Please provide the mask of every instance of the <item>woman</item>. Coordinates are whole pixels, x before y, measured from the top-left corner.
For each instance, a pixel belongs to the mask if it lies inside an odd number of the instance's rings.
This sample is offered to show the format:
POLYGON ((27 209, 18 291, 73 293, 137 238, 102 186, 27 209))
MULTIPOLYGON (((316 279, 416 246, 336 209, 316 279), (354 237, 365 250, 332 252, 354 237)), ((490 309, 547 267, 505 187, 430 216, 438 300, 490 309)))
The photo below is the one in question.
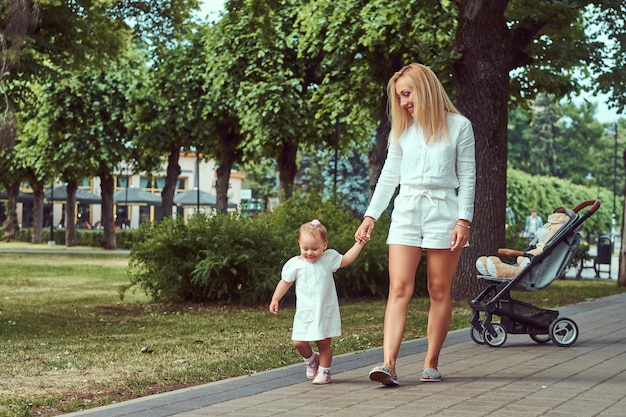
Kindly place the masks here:
POLYGON ((426 66, 414 63, 402 68, 391 77, 387 87, 391 125, 388 154, 372 198, 362 223, 355 234, 357 240, 363 242, 369 240, 375 221, 387 207, 398 185, 401 189, 395 200, 387 242, 389 249, 389 292, 384 321, 384 363, 372 369, 369 375, 371 380, 386 385, 398 385, 396 362, 406 323, 408 306, 413 294, 416 271, 424 251, 427 257, 427 275, 430 304, 427 333, 428 347, 420 380, 426 382, 441 381, 442 377, 438 369, 440 352, 449 328, 452 314, 451 297, 452 282, 463 246, 468 245, 473 214, 475 186, 475 161, 474 138, 471 122, 459 113, 448 97, 436 75, 426 66))

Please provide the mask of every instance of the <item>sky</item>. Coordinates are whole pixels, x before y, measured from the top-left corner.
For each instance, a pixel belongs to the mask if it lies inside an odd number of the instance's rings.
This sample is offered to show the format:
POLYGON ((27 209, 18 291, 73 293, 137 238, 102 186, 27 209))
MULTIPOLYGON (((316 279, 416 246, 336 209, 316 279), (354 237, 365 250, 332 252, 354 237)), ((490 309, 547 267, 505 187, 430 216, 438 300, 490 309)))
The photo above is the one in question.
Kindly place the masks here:
POLYGON ((202 3, 201 10, 202 16, 207 16, 213 18, 217 17, 218 12, 222 11, 224 7, 224 0, 200 0, 201 5, 202 3))
MULTIPOLYGON (((617 119, 625 117, 625 114, 618 115, 614 109, 609 109, 606 103, 606 97, 599 96, 595 97, 587 95, 583 95, 572 100, 575 104, 580 105, 585 98, 589 102, 597 104, 596 119, 602 123, 609 123, 616 122, 617 119)), ((201 10, 201 15, 214 19, 218 17, 218 13, 224 9, 224 0, 201 0, 202 5, 201 10)))

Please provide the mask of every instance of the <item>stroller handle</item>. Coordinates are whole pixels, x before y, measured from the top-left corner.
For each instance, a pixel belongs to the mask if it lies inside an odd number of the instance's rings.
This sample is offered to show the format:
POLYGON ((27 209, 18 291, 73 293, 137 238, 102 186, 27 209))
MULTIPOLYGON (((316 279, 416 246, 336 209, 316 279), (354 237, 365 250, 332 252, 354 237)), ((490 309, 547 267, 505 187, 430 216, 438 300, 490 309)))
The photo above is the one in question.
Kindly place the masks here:
POLYGON ((599 208, 601 204, 600 200, 596 199, 591 199, 593 200, 587 200, 582 202, 575 206, 572 210, 577 213, 581 210, 586 207, 590 206, 592 207, 588 210, 591 212, 589 216, 596 212, 599 208))
MULTIPOLYGON (((577 221, 578 226, 597 211, 601 205, 600 200, 596 199, 592 199, 590 200, 586 200, 580 203, 573 208, 572 211, 578 214, 581 210, 587 207, 590 207, 577 221)), ((501 248, 496 252, 501 256, 517 257, 520 256, 527 256, 526 252, 514 249, 505 248, 501 248)))

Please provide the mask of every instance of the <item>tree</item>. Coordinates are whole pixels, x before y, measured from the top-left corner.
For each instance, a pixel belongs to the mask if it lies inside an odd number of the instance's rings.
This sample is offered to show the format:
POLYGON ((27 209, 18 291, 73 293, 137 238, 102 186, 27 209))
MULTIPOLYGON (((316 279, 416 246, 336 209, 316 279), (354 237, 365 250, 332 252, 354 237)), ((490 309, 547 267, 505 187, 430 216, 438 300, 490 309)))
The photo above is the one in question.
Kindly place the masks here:
POLYGON ((9 199, 7 220, 5 226, 5 232, 4 239, 10 241, 16 236, 19 227, 17 219, 17 199, 20 184, 24 174, 19 165, 15 164, 15 156, 13 150, 16 140, 18 129, 13 100, 9 96, 9 88, 6 80, 7 76, 19 68, 20 56, 26 37, 27 31, 32 28, 38 16, 38 8, 36 3, 26 0, 11 0, 0 5, 0 93, 2 97, 2 111, 0 115, 0 179, 6 188, 9 199))
POLYGON ((284 199, 292 196, 294 180, 298 169, 297 159, 298 152, 302 150, 313 151, 331 142, 334 135, 336 117, 332 117, 332 124, 325 123, 317 112, 318 104, 312 98, 320 83, 319 54, 300 54, 297 48, 298 34, 294 32, 293 27, 301 2, 293 1, 286 2, 276 1, 240 0, 226 2, 227 12, 217 24, 209 30, 208 90, 210 95, 207 106, 207 117, 213 118, 215 136, 222 152, 219 156, 218 183, 219 188, 222 167, 226 168, 239 160, 244 163, 262 158, 269 158, 275 161, 279 177, 280 198, 284 199))
MULTIPOLYGON (((8 49, 2 51, 3 61, 9 56, 11 65, 1 66, 0 71, 0 87, 7 103, 14 102, 24 110, 24 103, 29 101, 29 81, 36 78, 52 80, 58 73, 54 67, 61 68, 83 67, 119 50, 127 32, 123 30, 126 25, 122 19, 111 19, 106 11, 107 3, 86 1, 59 1, 42 0, 37 2, 26 0, 12 0, 4 6, 0 6, 3 33, 7 34, 8 49), (78 34, 85 34, 84 38, 77 42, 78 34), (7 90, 11 90, 12 98, 8 97, 7 90), (90 36, 95 32, 99 36, 90 36), (6 89, 6 83, 11 85, 6 89)), ((41 229, 43 218, 43 183, 41 173, 34 170, 28 160, 20 164, 14 148, 20 127, 16 118, 12 118, 12 128, 15 137, 5 148, 0 160, 0 165, 9 165, 1 172, 10 173, 9 195, 19 188, 21 182, 28 178, 33 186, 35 201, 34 221, 36 222, 33 236, 34 242, 41 238, 41 229)), ((17 226, 16 214, 11 210, 9 234, 14 234, 17 226)), ((3 117, 2 124, 8 119, 3 117)))
MULTIPOLYGON (((198 7, 198 0, 143 0, 128 2, 124 0, 103 1, 81 0, 12 0, 0 6, 0 33, 7 35, 8 53, 2 52, 3 63, 10 56, 11 65, 3 66, 0 71, 0 91, 7 99, 5 84, 10 82, 13 102, 29 102, 24 96, 29 94, 29 82, 33 80, 39 84, 64 82, 59 78, 74 70, 102 70, 101 63, 108 63, 117 58, 121 52, 126 51, 131 34, 135 34, 140 39, 152 39, 152 47, 156 49, 165 44, 174 27, 188 16, 190 10, 198 7), (33 29, 27 34, 27 28, 33 29)), ((16 165, 10 148, 4 150, 0 164, 16 165)), ((11 178, 19 183, 27 177, 14 173, 11 178)), ((30 175, 31 184, 40 184, 41 177, 37 178, 30 175)), ((39 194, 38 186, 34 186, 35 194, 39 194)), ((20 127, 16 124, 13 128, 17 132, 20 127)), ((110 180, 105 177, 104 184, 110 180)), ((10 170, 1 170, 6 174, 10 170)), ((40 171, 34 175, 43 175, 40 171)), ((0 123, 8 119, 3 118, 0 123)))
MULTIPOLYGON (((534 175, 549 175, 569 180, 575 183, 589 186, 592 179, 597 186, 608 187, 613 183, 608 182, 612 177, 612 164, 609 168, 605 160, 613 160, 613 146, 602 132, 604 128, 594 117, 595 106, 587 103, 578 106, 571 103, 559 104, 553 99, 541 106, 534 105, 526 110, 520 106, 514 108, 509 114, 507 143, 509 167, 534 175), (544 160, 544 152, 535 151, 541 147, 541 131, 552 130, 552 138, 554 165, 551 170, 541 170, 536 160, 544 160), (547 112, 552 113, 555 120, 551 121, 552 127, 538 128, 541 119, 547 122, 547 118, 539 114, 547 112)), ((542 100, 548 97, 540 96, 542 100)))
POLYGON ((102 223, 104 231, 102 246, 106 249, 115 249, 116 244, 113 214, 114 172, 122 162, 128 160, 131 150, 127 136, 128 113, 135 82, 141 78, 138 70, 132 66, 135 56, 130 50, 128 59, 102 64, 102 70, 86 69, 77 74, 65 72, 62 83, 48 83, 39 88, 37 111, 25 126, 22 147, 27 148, 31 154, 33 167, 41 173, 57 170, 68 185, 68 195, 66 225, 66 241, 68 246, 75 244, 75 217, 73 201, 78 182, 96 175, 100 177, 102 204, 102 223))
POLYGON ((151 172, 160 167, 161 158, 166 155, 167 163, 165 183, 161 194, 162 198, 163 215, 169 217, 172 213, 174 196, 181 171, 179 160, 181 151, 197 151, 203 147, 205 131, 202 127, 206 123, 201 116, 202 106, 202 98, 205 93, 204 86, 204 49, 202 33, 192 22, 185 21, 186 24, 176 28, 175 35, 169 41, 168 47, 160 48, 157 55, 152 56, 152 70, 146 73, 135 104, 137 110, 131 128, 136 151, 134 158, 136 169, 151 172))
MULTIPOLYGON (((376 1, 353 2, 353 10, 329 0, 310 3, 304 7, 300 27, 308 27, 319 35, 307 37, 309 47, 328 51, 347 50, 358 52, 362 65, 354 60, 352 88, 368 93, 372 83, 383 84, 395 70, 408 61, 420 61, 429 64, 448 87, 458 107, 473 123, 477 150, 477 189, 472 244, 463 254, 457 273, 452 296, 459 299, 472 297, 476 292, 474 260, 480 255, 496 252, 504 243, 504 228, 493 231, 493 224, 505 224, 507 147, 506 139, 508 106, 511 101, 520 103, 535 97, 538 92, 545 92, 559 98, 582 89, 581 81, 575 78, 575 71, 582 71, 595 89, 612 92, 612 103, 622 109, 626 103, 623 77, 619 76, 620 67, 602 65, 606 59, 619 63, 626 58, 624 42, 624 11, 620 1, 553 2, 549 1, 490 1, 462 0, 447 2, 420 2, 419 9, 409 1, 386 2, 376 1), (584 30, 591 23, 608 29, 606 41, 598 40, 584 30)), ((383 108, 379 101, 368 105, 364 98, 356 102, 369 109, 364 114, 372 114, 383 108)), ((370 162, 381 161, 381 157, 371 157, 370 162)), ((348 86, 335 85, 344 92, 348 86)), ((379 145, 373 150, 384 151, 384 147, 379 145)), ((381 97, 380 92, 369 97, 381 97)), ((384 138, 378 135, 377 142, 384 138)))

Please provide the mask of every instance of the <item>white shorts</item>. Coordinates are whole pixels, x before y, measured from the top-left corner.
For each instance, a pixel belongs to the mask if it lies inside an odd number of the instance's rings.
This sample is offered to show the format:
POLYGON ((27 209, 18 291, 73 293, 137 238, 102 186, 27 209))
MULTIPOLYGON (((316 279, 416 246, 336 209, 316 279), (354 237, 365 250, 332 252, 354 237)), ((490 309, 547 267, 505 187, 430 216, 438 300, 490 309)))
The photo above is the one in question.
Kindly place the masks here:
POLYGON ((426 189, 407 186, 401 186, 400 191, 394 202, 394 206, 387 244, 396 244, 433 249, 451 249, 452 232, 458 220, 458 198, 455 189, 426 189))

